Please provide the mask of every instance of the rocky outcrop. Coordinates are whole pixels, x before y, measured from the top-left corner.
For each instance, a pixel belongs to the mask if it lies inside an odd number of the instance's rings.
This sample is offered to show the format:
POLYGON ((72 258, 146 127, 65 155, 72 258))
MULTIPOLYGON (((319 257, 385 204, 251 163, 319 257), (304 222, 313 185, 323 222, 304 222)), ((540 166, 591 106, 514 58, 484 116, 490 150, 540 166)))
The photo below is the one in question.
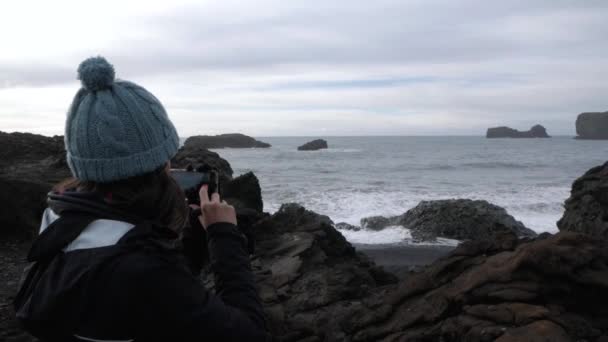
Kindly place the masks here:
POLYGON ((464 243, 449 255, 418 273, 412 274, 394 289, 378 290, 371 297, 363 299, 344 320, 338 318, 326 325, 348 327, 353 341, 604 341, 608 338, 607 311, 608 299, 608 256, 607 241, 573 233, 561 233, 554 236, 545 234, 533 241, 518 240, 515 235, 507 234, 497 239, 464 243))
POLYGON ((39 228, 39 220, 45 205, 46 195, 53 185, 69 177, 70 173, 66 163, 63 136, 48 137, 26 133, 6 133, 0 132, 0 209, 0 237, 32 238, 36 234, 39 228))
POLYGON ((608 112, 590 112, 578 115, 576 122, 577 139, 608 139, 608 112))
POLYGON ((185 141, 184 146, 188 146, 209 149, 232 148, 268 148, 272 146, 267 143, 260 141, 246 135, 237 133, 230 134, 224 134, 213 136, 194 136, 190 137, 185 141))
POLYGON ((504 126, 492 128, 487 129, 486 138, 550 138, 545 128, 541 125, 534 125, 530 130, 526 131, 520 131, 504 126))
POLYGON ((286 204, 275 214, 262 220, 254 226, 256 239, 257 251, 253 261, 258 286, 273 335, 280 341, 302 341, 325 340, 340 341, 347 337, 348 332, 339 326, 333 326, 330 322, 339 317, 344 318, 361 299, 370 296, 375 289, 382 285, 396 283, 396 278, 375 265, 363 255, 358 253, 332 226, 332 222, 328 217, 316 214, 296 204, 286 204))
POLYGON ((328 147, 327 141, 322 139, 317 139, 306 143, 296 148, 300 151, 314 151, 322 149, 327 149, 328 147))
POLYGON ((402 215, 387 218, 383 217, 373 217, 361 219, 361 226, 372 230, 380 230, 388 226, 401 226, 410 229, 413 239, 417 241, 432 241, 440 237, 461 240, 468 240, 491 239, 497 234, 512 232, 521 237, 535 237, 536 233, 522 224, 507 213, 505 209, 482 200, 458 199, 423 201, 402 215))
POLYGON ((566 199, 564 215, 557 223, 558 227, 561 231, 570 231, 583 233, 595 236, 604 237, 608 238, 608 163, 591 169, 573 183, 570 199, 566 199))
POLYGON ((224 199, 230 204, 234 206, 237 210, 242 209, 251 209, 259 212, 263 212, 263 203, 260 184, 257 177, 252 172, 248 172, 224 184, 221 184, 221 192, 224 199))

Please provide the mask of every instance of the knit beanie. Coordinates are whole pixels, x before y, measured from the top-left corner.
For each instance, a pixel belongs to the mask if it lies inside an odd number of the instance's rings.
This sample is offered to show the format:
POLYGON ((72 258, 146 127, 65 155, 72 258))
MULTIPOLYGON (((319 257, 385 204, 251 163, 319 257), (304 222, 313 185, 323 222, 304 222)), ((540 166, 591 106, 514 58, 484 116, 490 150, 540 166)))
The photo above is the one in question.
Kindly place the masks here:
POLYGON ((68 164, 73 176, 82 181, 92 181, 102 183, 107 183, 140 175, 156 170, 172 158, 178 150, 179 140, 176 130, 159 100, 142 87, 124 80, 115 80, 115 70, 103 57, 92 57, 82 62, 78 68, 78 77, 83 87, 78 91, 68 112, 65 131, 65 142, 68 164))

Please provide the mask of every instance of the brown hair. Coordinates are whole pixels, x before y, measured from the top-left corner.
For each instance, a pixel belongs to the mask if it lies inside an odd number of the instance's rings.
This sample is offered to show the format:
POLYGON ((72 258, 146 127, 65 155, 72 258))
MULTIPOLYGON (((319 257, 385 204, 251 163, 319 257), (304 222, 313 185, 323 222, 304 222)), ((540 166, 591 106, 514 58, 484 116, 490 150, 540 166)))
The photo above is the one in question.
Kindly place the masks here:
POLYGON ((53 190, 60 193, 68 190, 72 190, 98 193, 103 197, 105 202, 113 207, 147 220, 151 220, 180 233, 187 220, 187 208, 184 193, 169 173, 166 166, 162 166, 155 171, 123 180, 107 183, 99 183, 88 181, 83 181, 73 178, 68 179, 56 185, 53 190))

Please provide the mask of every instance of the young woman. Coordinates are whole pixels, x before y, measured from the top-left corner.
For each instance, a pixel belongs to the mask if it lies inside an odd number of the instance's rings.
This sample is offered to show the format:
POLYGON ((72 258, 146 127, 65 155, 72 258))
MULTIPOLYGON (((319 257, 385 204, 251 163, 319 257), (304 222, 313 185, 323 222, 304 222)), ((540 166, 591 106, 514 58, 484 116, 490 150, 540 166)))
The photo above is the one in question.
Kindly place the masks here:
POLYGON ((65 136, 68 163, 74 179, 59 185, 48 197, 49 208, 44 213, 41 231, 28 256, 32 266, 15 301, 17 317, 31 333, 44 341, 264 341, 268 339, 261 303, 257 294, 246 248, 247 240, 238 228, 234 208, 222 201, 217 193, 208 195, 206 186, 200 189, 201 206, 195 215, 189 215, 184 195, 169 173, 170 161, 179 147, 178 136, 161 103, 145 89, 131 82, 115 80, 113 67, 102 57, 93 57, 80 64, 78 74, 83 86, 76 95, 68 113, 65 136), (208 291, 197 279, 204 247, 208 248, 211 268, 215 282, 215 293, 208 291))

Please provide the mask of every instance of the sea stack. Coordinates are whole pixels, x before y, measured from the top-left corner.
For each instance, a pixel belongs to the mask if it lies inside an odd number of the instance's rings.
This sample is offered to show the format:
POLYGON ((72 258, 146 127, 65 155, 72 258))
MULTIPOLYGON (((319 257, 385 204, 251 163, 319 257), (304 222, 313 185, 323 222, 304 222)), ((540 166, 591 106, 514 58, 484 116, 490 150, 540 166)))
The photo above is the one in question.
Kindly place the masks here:
POLYGON ((577 139, 592 139, 599 140, 608 139, 608 112, 588 112, 579 114, 576 121, 576 125, 577 139))
POLYGON ((327 149, 328 147, 327 141, 326 141, 322 139, 318 139, 308 142, 303 145, 296 148, 300 151, 314 151, 322 149, 327 149))
POLYGON ((272 146, 270 144, 260 141, 246 135, 238 133, 232 133, 230 134, 224 134, 213 136, 202 135, 190 137, 185 141, 184 146, 194 147, 194 146, 207 149, 232 148, 268 148, 272 146))
POLYGON ((526 131, 520 131, 504 126, 491 128, 487 129, 486 138, 550 138, 545 128, 541 125, 534 125, 530 130, 526 131))

